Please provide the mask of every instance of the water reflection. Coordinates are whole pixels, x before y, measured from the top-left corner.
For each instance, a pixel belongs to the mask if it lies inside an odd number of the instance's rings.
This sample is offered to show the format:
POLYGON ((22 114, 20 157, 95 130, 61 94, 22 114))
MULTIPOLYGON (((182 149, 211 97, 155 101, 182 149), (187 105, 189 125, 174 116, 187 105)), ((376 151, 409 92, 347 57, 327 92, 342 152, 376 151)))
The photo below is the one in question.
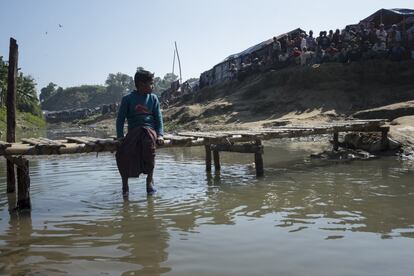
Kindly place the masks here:
POLYGON ((130 273, 134 272, 134 275, 158 275, 170 271, 171 269, 162 265, 168 258, 167 250, 169 237, 165 223, 157 214, 154 206, 155 202, 153 197, 147 197, 147 205, 142 207, 138 204, 131 202, 127 199, 124 200, 120 215, 120 220, 115 223, 114 228, 119 229, 121 235, 119 249, 129 252, 130 255, 121 259, 121 261, 140 264, 144 267, 137 271, 127 271, 130 273), (140 235, 144 232, 144 236, 140 235))
MULTIPOLYGON (((317 147, 277 144, 265 149, 265 177, 257 180, 252 158, 237 154, 222 154, 222 173, 205 173, 204 148, 166 149, 159 151, 155 180, 160 192, 154 197, 146 198, 144 179, 131 180, 129 199, 122 199, 120 180, 112 154, 67 156, 42 158, 30 161, 32 182, 32 217, 9 214, 8 203, 13 201, 13 195, 6 195, 5 163, 0 164, 0 273, 43 273, 96 274, 100 272, 118 275, 158 275, 166 272, 177 275, 192 274, 203 271, 207 256, 226 251, 228 246, 238 255, 241 268, 268 258, 266 254, 283 259, 287 251, 302 252, 311 243, 315 256, 326 258, 326 240, 339 246, 344 239, 350 248, 341 248, 341 252, 355 251, 347 258, 351 264, 364 254, 372 259, 402 261, 414 255, 403 252, 414 245, 414 205, 414 168, 391 157, 366 162, 358 161, 352 163, 313 161, 306 157, 317 147), (387 256, 375 256, 382 241, 388 241, 391 248, 386 247, 387 256), (289 244, 286 252, 276 252, 272 245, 282 242, 289 244), (248 246, 264 253, 246 256, 242 253, 248 246), (360 248, 361 238, 371 245, 360 248)), ((211 264, 210 275, 223 260, 231 262, 230 257, 225 254, 211 264)), ((264 271, 272 271, 273 262, 260 263, 264 271)), ((244 270, 235 269, 233 276, 244 270)), ((334 258, 332 266, 341 261, 334 258)))

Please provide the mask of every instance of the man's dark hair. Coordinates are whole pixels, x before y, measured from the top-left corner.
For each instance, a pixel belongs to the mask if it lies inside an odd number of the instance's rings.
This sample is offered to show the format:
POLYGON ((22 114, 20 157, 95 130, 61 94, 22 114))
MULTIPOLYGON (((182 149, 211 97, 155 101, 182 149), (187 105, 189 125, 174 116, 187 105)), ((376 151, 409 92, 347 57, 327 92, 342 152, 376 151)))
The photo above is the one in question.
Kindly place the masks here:
POLYGON ((154 74, 146 70, 141 69, 136 72, 134 77, 134 81, 136 88, 138 88, 138 84, 141 83, 145 83, 153 80, 154 76, 154 74))

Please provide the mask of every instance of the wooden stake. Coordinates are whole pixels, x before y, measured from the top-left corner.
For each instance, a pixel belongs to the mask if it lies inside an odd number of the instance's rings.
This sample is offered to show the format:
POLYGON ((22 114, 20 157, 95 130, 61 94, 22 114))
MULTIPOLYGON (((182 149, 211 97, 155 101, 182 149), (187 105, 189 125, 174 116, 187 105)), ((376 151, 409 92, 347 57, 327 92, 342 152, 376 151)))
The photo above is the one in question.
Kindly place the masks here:
POLYGON ((29 161, 26 159, 22 158, 22 166, 17 166, 18 191, 17 200, 17 209, 21 210, 24 209, 30 209, 31 207, 30 196, 30 186, 29 165, 29 161))
POLYGON ((256 176, 259 177, 260 177, 264 176, 263 159, 263 149, 262 144, 260 140, 256 140, 256 145, 259 146, 260 150, 258 150, 255 154, 255 160, 256 176))
POLYGON ((334 132, 333 137, 333 150, 337 151, 339 148, 339 137, 338 132, 334 132))
POLYGON ((389 145, 388 136, 388 134, 389 128, 386 128, 382 130, 381 135, 382 133, 381 140, 382 150, 387 150, 389 145))
MULTIPOLYGON (((6 102, 7 114, 7 142, 11 143, 15 142, 16 114, 16 96, 17 80, 18 50, 18 46, 15 39, 10 38, 9 62, 8 69, 8 77, 7 98, 6 102)), ((15 191, 16 183, 15 173, 14 169, 14 165, 8 159, 7 164, 7 192, 10 193, 15 191)))
POLYGON ((206 170, 207 172, 211 172, 211 162, 212 158, 211 153, 211 146, 210 144, 206 144, 205 146, 206 160, 206 170))
POLYGON ((220 159, 219 151, 217 150, 213 150, 213 154, 214 162, 215 171, 219 171, 221 170, 220 159))

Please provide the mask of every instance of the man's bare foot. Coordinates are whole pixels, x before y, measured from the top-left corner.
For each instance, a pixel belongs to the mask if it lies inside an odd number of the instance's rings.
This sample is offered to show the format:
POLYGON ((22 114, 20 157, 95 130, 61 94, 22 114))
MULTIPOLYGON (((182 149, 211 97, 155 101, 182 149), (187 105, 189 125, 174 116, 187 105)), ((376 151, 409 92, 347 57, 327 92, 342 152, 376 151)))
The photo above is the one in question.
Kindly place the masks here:
POLYGON ((123 178, 122 181, 122 189, 123 197, 128 197, 129 193, 129 191, 128 178, 123 178))
POLYGON ((147 195, 152 195, 156 193, 157 191, 152 185, 151 187, 147 187, 146 191, 147 189, 147 195))

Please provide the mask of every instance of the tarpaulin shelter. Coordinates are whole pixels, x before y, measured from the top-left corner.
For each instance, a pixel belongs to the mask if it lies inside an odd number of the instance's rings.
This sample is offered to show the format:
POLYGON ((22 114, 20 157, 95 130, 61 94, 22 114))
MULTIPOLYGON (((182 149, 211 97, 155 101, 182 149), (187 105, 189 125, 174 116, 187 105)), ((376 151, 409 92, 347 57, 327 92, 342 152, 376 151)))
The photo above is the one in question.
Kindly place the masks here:
POLYGON ((382 23, 388 30, 393 24, 400 25, 400 27, 409 28, 414 24, 414 10, 410 9, 381 9, 364 19, 360 21, 360 24, 367 26, 373 22, 375 26, 379 26, 382 23))
MULTIPOLYGON (((243 56, 250 55, 263 49, 273 43, 273 38, 271 38, 267 40, 253 46, 239 53, 231 55, 224 60, 225 61, 238 58, 239 57, 243 56)), ((301 33, 305 33, 305 31, 299 28, 298 28, 289 32, 276 36, 278 40, 285 36, 290 35, 296 35, 301 33)))
MULTIPOLYGON (((202 73, 200 76, 200 88, 205 86, 219 83, 229 79, 231 76, 229 70, 231 63, 234 63, 239 68, 241 64, 247 58, 253 55, 259 57, 266 55, 268 52, 268 48, 273 42, 273 37, 269 39, 255 45, 239 53, 235 54, 229 56, 220 63, 216 65, 211 69, 202 73)), ((287 35, 293 36, 298 35, 301 33, 305 33, 305 31, 299 28, 297 28, 289 32, 276 36, 278 40, 287 35)))

